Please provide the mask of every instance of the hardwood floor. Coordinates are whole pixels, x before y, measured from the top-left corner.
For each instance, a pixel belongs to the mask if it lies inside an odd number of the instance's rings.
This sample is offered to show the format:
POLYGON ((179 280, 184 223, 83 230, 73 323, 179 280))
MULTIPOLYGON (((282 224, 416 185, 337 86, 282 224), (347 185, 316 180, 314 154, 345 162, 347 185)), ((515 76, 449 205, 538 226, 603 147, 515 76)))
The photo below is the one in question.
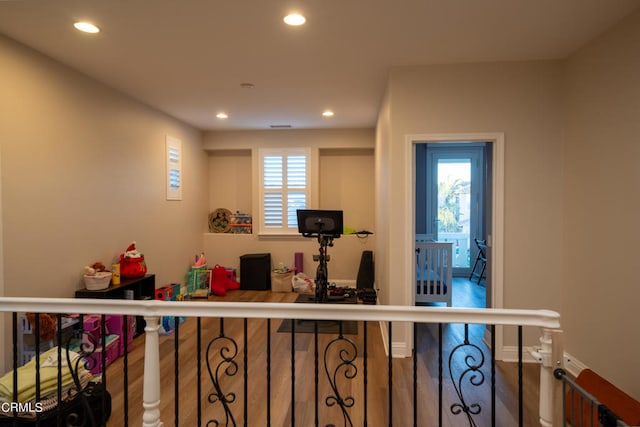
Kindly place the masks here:
MULTIPOLYGON (((299 333, 295 334, 295 387, 292 394, 291 333, 277 333, 280 320, 268 321, 249 319, 247 323, 247 426, 266 426, 268 410, 272 426, 292 426, 291 418, 295 416, 295 426, 315 426, 315 342, 313 334, 299 333), (267 337, 270 332, 271 351, 270 396, 267 395, 267 337)), ((226 356, 232 356, 234 348, 230 341, 214 340, 222 334, 220 319, 202 319, 202 377, 198 380, 197 372, 196 319, 188 319, 179 328, 178 416, 175 416, 174 346, 175 334, 160 337, 161 371, 161 418, 165 426, 198 426, 197 385, 202 387, 201 410, 203 427, 209 420, 216 419, 225 426, 224 406, 211 395, 215 390, 205 362, 207 346, 211 343, 211 362, 219 363, 221 347, 227 346, 226 356)), ((329 396, 336 396, 328 379, 336 372, 336 387, 344 400, 351 395, 356 403, 347 413, 354 426, 364 426, 364 325, 360 322, 357 335, 344 335, 351 341, 339 340, 330 345, 336 334, 318 334, 319 370, 318 393, 319 425, 346 425, 339 405, 333 405, 329 396), (323 356, 328 345, 328 376, 325 370, 323 356), (353 364, 337 368, 342 360, 353 358, 353 364), (356 376, 350 380, 344 373, 356 376)), ((389 361, 385 353, 378 323, 367 324, 367 426, 413 426, 413 370, 411 358, 392 360, 392 423, 389 422, 389 361)), ((438 426, 438 325, 418 325, 416 338, 418 383, 417 400, 418 426, 438 426)), ((219 374, 220 386, 227 396, 237 425, 244 425, 244 321, 240 319, 224 319, 224 336, 232 338, 237 345, 237 369, 230 364, 221 365, 221 369, 232 375, 219 374)), ((473 417, 477 426, 490 425, 490 368, 489 353, 482 341, 484 326, 471 326, 468 330, 469 341, 479 347, 486 359, 475 379, 483 378, 483 383, 477 387, 466 384, 463 389, 463 396, 469 405, 478 403, 481 412, 473 417)), ((515 364, 497 362, 496 367, 496 426, 517 426, 517 368, 515 364)), ((455 415, 450 408, 457 400, 453 381, 448 380, 448 353, 464 340, 464 325, 443 325, 444 368, 442 426, 470 425, 464 414, 455 415)), ((129 355, 128 424, 134 426, 142 425, 142 381, 144 337, 138 337, 129 355)), ((123 426, 123 357, 107 368, 107 384, 113 400, 113 410, 108 426, 123 426)), ((524 365, 524 426, 538 425, 538 365, 524 365)), ((297 294, 259 291, 233 291, 224 298, 212 298, 217 300, 285 302, 294 301, 297 294)), ((454 355, 453 368, 465 367, 463 358, 454 355)), ((480 358, 480 354, 467 347, 459 351, 480 358)))

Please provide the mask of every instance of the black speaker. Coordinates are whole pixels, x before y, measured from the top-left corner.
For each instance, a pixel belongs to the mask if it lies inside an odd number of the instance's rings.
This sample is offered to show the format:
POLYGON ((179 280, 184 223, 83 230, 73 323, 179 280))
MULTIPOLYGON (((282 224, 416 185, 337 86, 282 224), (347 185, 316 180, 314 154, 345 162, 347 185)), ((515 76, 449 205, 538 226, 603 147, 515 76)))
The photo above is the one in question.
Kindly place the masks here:
POLYGON ((357 289, 374 288, 374 270, 373 251, 363 251, 361 258, 360 266, 357 277, 357 281, 356 285, 357 289))
POLYGON ((271 290, 271 258, 269 253, 265 254, 249 254, 240 256, 240 289, 247 290, 271 290))

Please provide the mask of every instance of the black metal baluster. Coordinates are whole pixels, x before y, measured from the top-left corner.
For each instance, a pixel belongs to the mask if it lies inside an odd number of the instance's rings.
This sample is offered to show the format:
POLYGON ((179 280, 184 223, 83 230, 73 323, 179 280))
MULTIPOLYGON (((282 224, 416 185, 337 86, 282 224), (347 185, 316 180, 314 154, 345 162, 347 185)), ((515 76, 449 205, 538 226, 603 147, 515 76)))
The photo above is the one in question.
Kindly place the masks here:
POLYGON ((123 368, 123 408, 124 412, 123 417, 123 423, 124 427, 128 427, 128 410, 129 406, 128 397, 128 367, 129 337, 129 324, 133 322, 133 318, 128 315, 122 315, 122 336, 124 340, 123 347, 124 351, 123 368))
MULTIPOLYGON (((101 381, 105 391, 107 389, 107 361, 106 357, 107 353, 106 330, 106 315, 101 313, 100 320, 100 332, 102 349, 101 354, 101 371, 102 369, 101 381)), ((106 425, 106 399, 103 393, 100 404, 101 410, 101 417, 102 425, 106 425)))
POLYGON ((178 427, 179 425, 179 327, 180 319, 177 315, 174 318, 175 329, 174 342, 174 408, 174 412, 175 426, 178 427))
MULTIPOLYGON (((35 313, 35 324, 34 328, 35 340, 35 352, 36 374, 36 386, 35 401, 38 402, 41 400, 41 383, 40 360, 40 343, 40 313, 35 313)), ((39 413, 37 413, 36 419, 39 426, 39 413)))
POLYGON ((291 322, 291 427, 295 427, 295 323, 295 319, 292 319, 291 322))
POLYGON ((315 415, 314 413, 315 421, 315 426, 318 427, 319 425, 319 368, 318 328, 318 322, 317 319, 314 323, 314 370, 315 392, 315 401, 314 405, 315 415))
MULTIPOLYGON (((207 368, 214 390, 208 394, 208 402, 211 404, 221 403, 224 413, 225 421, 224 426, 236 426, 236 421, 230 405, 234 403, 237 397, 235 392, 224 392, 222 381, 223 376, 232 377, 238 374, 239 369, 239 365, 235 359, 239 355, 238 344, 231 337, 225 336, 225 319, 220 317, 220 332, 218 337, 212 339, 207 346, 206 357, 207 368), (213 361, 220 359, 215 366, 213 361)), ((216 426, 220 425, 220 420, 212 419, 207 422, 207 425, 216 426)))
POLYGON ((196 401, 197 409, 197 426, 201 427, 202 423, 202 409, 201 405, 202 399, 202 387, 201 383, 202 377, 202 359, 201 352, 202 348, 201 335, 201 318, 197 316, 197 329, 196 333, 197 351, 197 403, 196 401))
POLYGON ((495 371, 496 365, 495 352, 495 325, 490 325, 491 337, 490 341, 491 349, 491 423, 492 427, 495 427, 496 423, 496 388, 495 371))
POLYGON ((522 334, 522 327, 520 324, 518 327, 518 412, 519 427, 523 427, 523 367, 522 334))
POLYGON ((477 387, 483 384, 485 380, 485 374, 481 369, 484 364, 485 356, 481 349, 476 345, 469 342, 469 324, 464 324, 464 341, 453 348, 449 356, 449 374, 458 398, 459 402, 452 404, 450 408, 452 414, 456 415, 463 414, 465 415, 470 426, 477 426, 473 416, 481 413, 481 408, 480 404, 476 403, 469 404, 465 398, 466 394, 463 386, 466 384, 477 387), (465 368, 454 368, 464 364, 465 368))
POLYGON ((438 425, 441 426, 443 425, 443 324, 439 322, 438 327, 438 350, 439 354, 438 359, 438 398, 439 416, 439 420, 438 425))
POLYGON ((267 403, 266 401, 267 407, 266 415, 267 417, 267 427, 271 427, 271 319, 267 319, 267 403))
MULTIPOLYGON (((338 385, 338 378, 341 374, 346 380, 353 380, 357 375, 357 367, 354 362, 357 358, 357 346, 353 340, 344 337, 342 327, 339 327, 339 335, 328 343, 324 351, 324 367, 327 378, 333 394, 328 395, 325 399, 325 403, 327 407, 338 405, 343 417, 345 427, 352 427, 353 425, 349 411, 355 404, 355 399, 351 395, 344 396, 338 385), (335 354, 339 360, 334 363, 335 357, 331 358, 331 354, 335 354)), ((340 321, 339 326, 343 323, 340 321)))
POLYGON ((248 329, 247 318, 244 318, 243 330, 244 332, 244 350, 243 354, 244 374, 243 382, 244 404, 244 426, 247 427, 248 425, 248 339, 247 337, 248 333, 248 329))
POLYGON ((417 350, 418 346, 417 337, 417 325, 414 321, 413 326, 413 341, 414 343, 412 352, 413 372, 413 423, 414 427, 417 427, 417 417, 418 419, 417 410, 417 374, 417 350))
POLYGON ((364 399, 364 427, 367 427, 368 423, 367 417, 368 395, 368 360, 367 337, 367 321, 363 321, 363 330, 364 338, 363 345, 364 346, 363 353, 363 377, 364 399))
MULTIPOLYGON (((62 338, 62 314, 58 313, 56 317, 57 321, 57 355, 57 361, 58 359, 57 368, 57 401, 62 402, 62 338)), ((56 409, 56 422, 57 426, 61 426, 62 421, 61 417, 62 417, 60 405, 58 405, 56 409)))
MULTIPOLYGON (((18 401, 18 350, 17 346, 18 336, 18 316, 17 312, 12 312, 13 334, 13 391, 12 389, 13 397, 13 401, 16 402, 18 401)), ((18 412, 14 409, 13 416, 16 417, 18 412)))
POLYGON ((388 391, 388 398, 389 426, 392 427, 393 425, 393 395, 392 372, 393 367, 392 358, 392 322, 388 322, 388 391))

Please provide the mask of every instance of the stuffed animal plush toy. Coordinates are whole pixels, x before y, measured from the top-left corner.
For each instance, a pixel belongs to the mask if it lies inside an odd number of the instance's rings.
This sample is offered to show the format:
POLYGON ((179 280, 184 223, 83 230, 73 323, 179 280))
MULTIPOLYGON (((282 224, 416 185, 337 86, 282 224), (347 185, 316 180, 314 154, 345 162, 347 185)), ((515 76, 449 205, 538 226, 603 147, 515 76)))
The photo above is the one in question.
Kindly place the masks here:
POLYGON ((226 285, 227 279, 226 274, 226 270, 218 265, 217 265, 212 269, 211 291, 214 295, 219 296, 226 296, 226 285))
MULTIPOLYGON (((56 327, 57 323, 55 315, 46 313, 42 313, 38 316, 39 324, 39 332, 41 340, 50 340, 54 338, 56 333, 57 328, 56 327)), ((27 318, 32 326, 32 330, 35 332, 36 317, 35 313, 26 313, 27 318)))
POLYGON ((232 290, 236 290, 240 288, 240 284, 236 282, 230 278, 226 269, 220 265, 216 265, 212 271, 211 291, 214 295, 221 296, 225 296, 227 291, 232 290))

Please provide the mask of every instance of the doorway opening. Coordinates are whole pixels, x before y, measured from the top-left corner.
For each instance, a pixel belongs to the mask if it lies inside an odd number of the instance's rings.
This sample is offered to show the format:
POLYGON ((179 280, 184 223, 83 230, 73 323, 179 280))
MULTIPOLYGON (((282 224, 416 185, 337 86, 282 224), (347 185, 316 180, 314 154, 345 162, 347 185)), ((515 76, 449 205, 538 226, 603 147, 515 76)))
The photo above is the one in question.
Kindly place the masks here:
MULTIPOLYGON (((426 180, 426 167, 423 172, 416 171, 416 150, 420 144, 430 144, 436 147, 445 147, 465 144, 469 147, 480 142, 484 147, 484 189, 483 200, 484 218, 481 222, 486 240, 486 277, 483 281, 484 285, 485 303, 487 308, 503 308, 504 280, 504 201, 505 137, 503 132, 478 132, 476 133, 448 133, 412 134, 405 137, 407 148, 405 183, 410 192, 409 205, 407 212, 408 236, 413 236, 405 240, 406 246, 407 260, 405 265, 407 277, 411 278, 411 289, 415 289, 416 277, 416 252, 417 224, 416 219, 419 209, 423 209, 426 219, 426 201, 420 202, 418 197, 426 198, 426 191, 420 194, 416 192, 417 181, 426 180)), ((452 305, 463 306, 456 303, 467 294, 464 290, 464 286, 459 286, 457 281, 464 281, 466 286, 475 291, 479 288, 474 280, 473 282, 461 276, 452 280, 452 305)), ((502 326, 495 326, 495 358, 501 361, 504 356, 504 334, 502 326)), ((408 303, 416 305, 416 290, 408 292, 408 303)), ((474 260, 470 249, 470 259, 474 260)), ((486 329, 484 339, 488 339, 486 329)), ((423 230, 426 235, 426 223, 423 230)), ((475 242, 470 247, 474 248, 475 242)))
POLYGON ((452 293, 452 307, 487 308, 486 295, 486 276, 480 272, 481 279, 473 282, 475 269, 484 267, 484 262, 478 263, 480 248, 476 242, 486 242, 486 203, 488 167, 487 152, 491 144, 487 142, 478 142, 452 141, 446 144, 429 142, 415 144, 415 224, 416 241, 423 240, 451 243, 451 267, 453 278, 450 289, 452 293))

